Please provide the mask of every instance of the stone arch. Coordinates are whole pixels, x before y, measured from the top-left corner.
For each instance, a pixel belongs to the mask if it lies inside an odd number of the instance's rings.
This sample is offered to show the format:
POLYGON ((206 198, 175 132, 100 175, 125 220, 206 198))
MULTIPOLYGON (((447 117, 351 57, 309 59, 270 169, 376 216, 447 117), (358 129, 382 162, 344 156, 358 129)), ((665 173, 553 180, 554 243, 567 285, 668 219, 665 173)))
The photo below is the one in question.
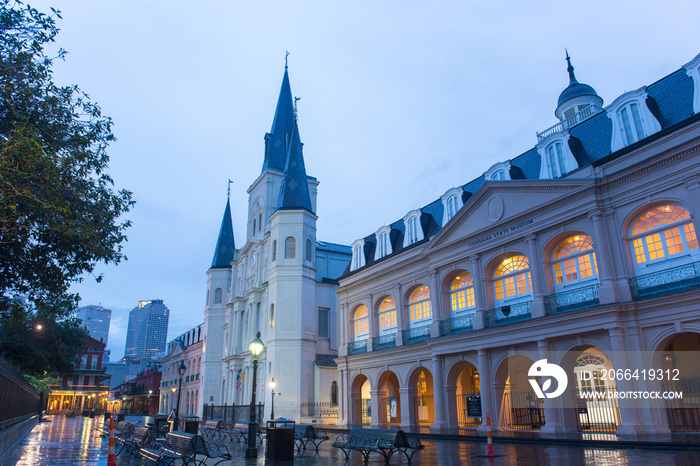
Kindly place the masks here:
POLYGON ((445 387, 446 394, 445 399, 447 410, 447 421, 448 427, 455 428, 477 428, 481 423, 481 418, 472 418, 468 417, 466 401, 468 396, 480 396, 480 377, 476 365, 464 360, 457 360, 447 370, 447 375, 445 387))
POLYGON ((371 409, 370 394, 371 382, 367 374, 360 372, 353 377, 350 387, 350 416, 349 423, 355 425, 359 425, 370 424, 372 414, 371 409))
POLYGON ((425 426, 429 426, 433 424, 435 420, 433 382, 433 376, 430 370, 424 366, 418 366, 409 373, 407 382, 408 388, 407 392, 409 401, 410 411, 410 425, 425 426))
POLYGON ((583 393, 615 391, 616 387, 615 381, 609 381, 606 375, 601 376, 600 371, 609 371, 615 369, 613 362, 609 355, 611 352, 609 348, 602 349, 589 340, 567 349, 562 355, 559 365, 567 373, 569 386, 562 396, 557 401, 561 407, 561 423, 566 430, 570 430, 594 432, 614 432, 622 423, 619 404, 615 398, 602 397, 597 400, 587 400, 582 397, 583 393))
POLYGON ((401 425, 401 403, 399 390, 400 384, 397 375, 391 370, 386 370, 379 375, 377 385, 377 397, 379 404, 376 410, 377 419, 379 425, 401 425))
POLYGON ((528 370, 537 359, 532 359, 522 353, 509 355, 501 360, 493 374, 494 404, 498 410, 497 416, 492 417, 492 423, 505 429, 520 430, 537 430, 545 423, 544 404, 542 400, 536 397, 528 380, 528 370))
POLYGON ((541 257, 537 259, 542 260, 545 283, 546 294, 554 293, 555 287, 555 278, 552 269, 552 257, 556 248, 566 239, 572 236, 579 235, 585 235, 591 238, 593 242, 593 250, 598 258, 600 254, 600 243, 601 239, 596 238, 594 232, 585 227, 577 226, 578 227, 566 231, 553 233, 542 239, 543 244, 541 257))

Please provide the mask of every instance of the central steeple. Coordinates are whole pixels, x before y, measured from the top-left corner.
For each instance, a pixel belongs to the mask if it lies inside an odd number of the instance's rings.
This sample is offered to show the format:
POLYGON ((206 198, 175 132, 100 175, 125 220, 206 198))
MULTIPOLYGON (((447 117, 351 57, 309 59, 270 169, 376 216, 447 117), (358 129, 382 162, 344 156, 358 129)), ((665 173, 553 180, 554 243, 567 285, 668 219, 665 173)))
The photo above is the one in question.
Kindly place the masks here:
POLYGON ((265 135, 265 157, 262 170, 270 169, 282 172, 284 170, 286 162, 286 157, 289 147, 295 122, 293 100, 289 80, 287 67, 285 64, 285 71, 274 117, 272 125, 271 132, 265 135))

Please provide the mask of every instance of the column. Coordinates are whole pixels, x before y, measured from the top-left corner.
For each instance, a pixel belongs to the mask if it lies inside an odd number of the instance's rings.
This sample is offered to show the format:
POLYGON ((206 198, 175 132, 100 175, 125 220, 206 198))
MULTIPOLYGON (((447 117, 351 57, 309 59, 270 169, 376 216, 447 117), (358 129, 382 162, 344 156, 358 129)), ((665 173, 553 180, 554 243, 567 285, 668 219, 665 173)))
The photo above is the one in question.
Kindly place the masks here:
POLYGON ((599 290, 599 299, 601 304, 617 302, 614 277, 613 265, 611 260, 610 249, 608 245, 606 227, 600 210, 596 210, 588 214, 593 223, 595 235, 595 241, 596 257, 598 265, 600 282, 599 290))
POLYGON ((475 298, 476 312, 473 318, 472 323, 474 330, 482 329, 486 327, 484 317, 484 312, 486 309, 486 300, 484 290, 485 283, 483 278, 483 274, 480 262, 480 255, 471 256, 472 271, 471 272, 474 284, 475 298))
MULTIPOLYGON (((540 430, 540 434, 556 434, 562 432, 561 412, 559 404, 560 398, 549 398, 545 397, 543 401, 544 401, 546 423, 540 430)), ((540 359, 545 359, 548 363, 553 363, 551 355, 551 346, 549 341, 545 339, 537 341, 538 345, 539 355, 540 359)), ((575 380, 569 380, 568 383, 575 383, 575 380)))
POLYGON ((377 323, 376 314, 374 308, 374 301, 373 296, 371 293, 367 298, 367 303, 369 327, 369 334, 367 344, 367 350, 368 352, 373 350, 373 338, 378 335, 377 323))
POLYGON ((439 285, 439 270, 436 268, 431 270, 430 283, 431 304, 432 316, 431 338, 435 338, 440 336, 440 321, 443 320, 441 289, 439 285))
POLYGON ((398 284, 394 291, 394 295, 396 304, 397 320, 397 325, 396 346, 403 346, 403 332, 406 328, 406 318, 404 312, 403 297, 402 292, 402 288, 401 284, 398 284))
POLYGON ((542 263, 540 254, 537 245, 537 239, 535 235, 531 235, 526 238, 529 249, 529 261, 532 275, 532 279, 534 298, 531 308, 531 318, 543 317, 546 315, 544 305, 544 289, 543 285, 544 279, 544 275, 542 272, 542 263))
POLYGON ((498 423, 497 421, 498 417, 496 412, 494 412, 492 404, 492 392, 493 394, 492 381, 490 371, 489 353, 487 349, 481 348, 478 351, 478 368, 480 379, 481 407, 482 407, 482 421, 480 426, 478 427, 477 432, 482 433, 486 433, 487 421, 487 414, 491 414, 492 427, 497 427, 498 423))
POLYGON ((338 371, 338 387, 339 395, 338 418, 335 425, 342 426, 347 425, 346 414, 346 409, 345 404, 347 399, 347 395, 345 385, 345 377, 344 370, 339 368, 338 371))
POLYGON ((416 426, 414 403, 414 399, 416 392, 416 388, 402 387, 404 388, 399 388, 401 417, 401 427, 405 428, 414 427, 416 426))
MULTIPOLYGON (((620 413, 622 421, 622 425, 617 428, 616 433, 618 435, 636 436, 643 432, 639 423, 638 410, 640 406, 639 400, 623 398, 618 400, 620 409, 620 413)), ((608 330, 611 339, 612 353, 611 357, 614 369, 631 369, 627 355, 628 350, 623 329, 619 327, 615 327, 608 330)), ((616 387, 618 392, 629 391, 636 390, 633 380, 629 381, 623 380, 616 380, 616 387)))
POLYGON ((445 417, 445 412, 444 408, 445 404, 444 399, 444 382, 442 361, 442 357, 438 355, 432 355, 433 371, 433 385, 434 407, 434 414, 435 420, 431 427, 431 432, 434 430, 440 430, 446 426, 445 417))

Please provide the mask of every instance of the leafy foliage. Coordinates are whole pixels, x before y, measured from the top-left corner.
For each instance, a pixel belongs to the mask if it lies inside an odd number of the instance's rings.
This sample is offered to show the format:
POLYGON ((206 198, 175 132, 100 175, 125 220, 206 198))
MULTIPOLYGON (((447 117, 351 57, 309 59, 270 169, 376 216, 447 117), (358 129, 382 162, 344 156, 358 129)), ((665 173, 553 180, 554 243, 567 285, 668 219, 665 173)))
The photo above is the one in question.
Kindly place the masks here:
POLYGON ((56 57, 48 57, 45 47, 54 41, 58 31, 55 20, 61 16, 55 9, 50 16, 14 0, 0 0, 0 325, 0 352, 28 373, 41 374, 47 370, 65 370, 65 364, 76 360, 75 351, 80 351, 84 334, 72 316, 80 298, 70 292, 70 284, 81 279, 82 274, 92 272, 97 262, 118 263, 123 259, 122 244, 126 239, 125 230, 131 223, 120 218, 133 204, 130 191, 113 189, 114 184, 107 172, 109 158, 106 151, 108 144, 113 141, 112 122, 77 86, 56 87, 52 79, 52 61, 65 58, 65 51, 59 50, 56 57), (40 336, 33 329, 39 320, 46 329, 40 336), (28 342, 41 344, 42 351, 28 349, 28 342))

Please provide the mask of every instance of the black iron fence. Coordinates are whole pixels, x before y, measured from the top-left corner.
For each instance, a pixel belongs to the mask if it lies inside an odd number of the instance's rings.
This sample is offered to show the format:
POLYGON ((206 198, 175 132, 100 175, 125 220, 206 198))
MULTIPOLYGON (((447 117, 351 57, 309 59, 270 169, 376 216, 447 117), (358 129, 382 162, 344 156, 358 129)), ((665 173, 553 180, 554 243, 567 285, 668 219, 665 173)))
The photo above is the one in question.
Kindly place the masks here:
POLYGON ((682 393, 682 398, 673 397, 669 397, 665 400, 669 419, 669 426, 672 432, 700 432, 700 379, 686 379, 688 380, 670 381, 664 381, 663 386, 665 392, 682 393))
POLYGON ((0 429, 4 428, 10 425, 27 419, 45 409, 45 398, 31 385, 25 381, 23 377, 2 358, 0 356, 0 429))
POLYGON ((301 403, 301 417, 338 417, 338 405, 336 404, 334 405, 329 402, 311 402, 307 403, 301 403))
MULTIPOLYGON (((227 423, 249 422, 251 413, 250 404, 240 405, 228 405, 226 404, 217 406, 213 404, 209 405, 203 405, 203 411, 202 420, 221 420, 227 423)), ((264 404, 260 403, 255 407, 256 411, 256 419, 259 423, 264 418, 264 404)))
POLYGON ((530 391, 514 390, 504 392, 504 405, 511 407, 507 414, 507 426, 512 429, 539 429, 546 423, 544 405, 543 400, 538 398, 530 391))

